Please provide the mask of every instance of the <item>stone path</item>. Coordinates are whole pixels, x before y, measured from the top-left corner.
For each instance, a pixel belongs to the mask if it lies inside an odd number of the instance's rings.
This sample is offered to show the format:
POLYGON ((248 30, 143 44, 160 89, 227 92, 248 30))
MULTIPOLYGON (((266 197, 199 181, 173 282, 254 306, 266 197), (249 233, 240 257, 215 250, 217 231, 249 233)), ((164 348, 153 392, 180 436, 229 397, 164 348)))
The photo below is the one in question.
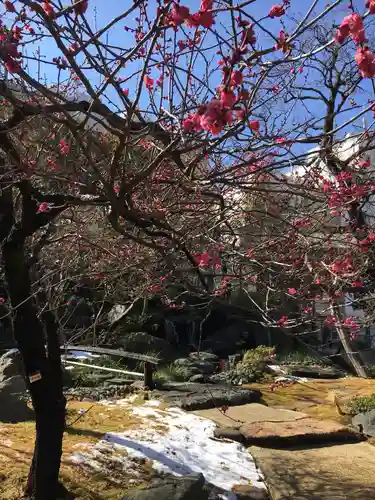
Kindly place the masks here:
POLYGON ((342 407, 354 396, 369 396, 375 392, 375 379, 361 379, 353 377, 336 380, 310 380, 306 383, 299 383, 283 388, 279 388, 275 391, 270 390, 269 383, 263 384, 252 384, 248 386, 262 391, 262 400, 268 405, 276 408, 280 408, 301 411, 312 417, 321 419, 334 420, 341 423, 351 420, 340 417, 333 403, 333 397, 335 393, 342 407))
MULTIPOLYGON (((194 413, 214 421, 218 424, 217 437, 236 440, 246 444, 253 444, 249 450, 263 474, 269 488, 272 500, 375 500, 375 448, 367 442, 355 442, 359 437, 339 421, 313 417, 320 415, 318 411, 319 406, 332 407, 331 415, 335 415, 335 409, 328 397, 331 390, 347 401, 353 393, 360 394, 374 391, 374 384, 365 382, 359 391, 358 382, 345 380, 343 385, 330 382, 328 388, 322 382, 321 392, 314 390, 310 401, 318 410, 308 414, 290 409, 278 408, 255 403, 230 408, 224 413, 218 409, 202 410, 194 413)), ((300 402, 306 403, 305 399, 287 399, 287 408, 300 407, 300 402)), ((292 390, 304 394, 303 386, 292 390)))
POLYGON ((270 447, 288 447, 302 443, 320 444, 324 442, 340 442, 357 441, 361 438, 356 433, 340 423, 312 418, 304 413, 269 407, 257 403, 253 403, 241 406, 231 407, 224 413, 218 409, 203 410, 195 412, 201 416, 215 421, 219 427, 216 433, 217 437, 225 437, 249 444, 255 444, 270 447), (233 430, 240 431, 233 434, 233 430))
POLYGON ((253 446, 249 449, 265 477, 273 500, 375 500, 375 458, 374 447, 367 443, 356 443, 312 448, 308 449, 272 449, 253 446))
POLYGON ((258 402, 261 397, 261 393, 257 389, 225 386, 220 385, 193 383, 185 383, 170 382, 163 384, 162 390, 153 390, 152 397, 162 401, 170 406, 175 406, 188 411, 201 410, 228 405, 243 405, 254 402, 258 402))

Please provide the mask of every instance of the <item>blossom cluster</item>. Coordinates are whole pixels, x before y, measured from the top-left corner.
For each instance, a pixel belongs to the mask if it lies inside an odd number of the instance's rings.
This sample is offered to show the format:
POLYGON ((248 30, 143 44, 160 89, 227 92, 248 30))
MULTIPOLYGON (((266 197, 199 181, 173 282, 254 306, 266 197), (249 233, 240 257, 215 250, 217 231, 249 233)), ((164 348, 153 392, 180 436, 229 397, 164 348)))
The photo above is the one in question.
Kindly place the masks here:
MULTIPOLYGON (((343 19, 334 37, 337 42, 341 44, 350 36, 354 42, 358 47, 355 56, 355 60, 363 78, 373 78, 375 75, 375 55, 366 44, 367 42, 363 20, 359 13, 354 12, 343 19)), ((375 14, 375 4, 374 0, 368 0, 366 5, 369 9, 370 14, 375 14)))

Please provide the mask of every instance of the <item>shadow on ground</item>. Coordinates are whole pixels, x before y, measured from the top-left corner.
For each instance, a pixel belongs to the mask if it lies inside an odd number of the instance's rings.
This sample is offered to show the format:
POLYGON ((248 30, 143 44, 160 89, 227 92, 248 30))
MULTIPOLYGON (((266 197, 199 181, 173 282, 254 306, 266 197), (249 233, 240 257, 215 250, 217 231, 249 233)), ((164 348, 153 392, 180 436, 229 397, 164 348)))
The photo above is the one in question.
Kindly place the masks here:
POLYGON ((375 465, 374 448, 366 443, 357 443, 357 444, 329 446, 317 446, 311 449, 294 448, 286 450, 251 447, 250 451, 264 474, 274 500, 375 500, 375 465))

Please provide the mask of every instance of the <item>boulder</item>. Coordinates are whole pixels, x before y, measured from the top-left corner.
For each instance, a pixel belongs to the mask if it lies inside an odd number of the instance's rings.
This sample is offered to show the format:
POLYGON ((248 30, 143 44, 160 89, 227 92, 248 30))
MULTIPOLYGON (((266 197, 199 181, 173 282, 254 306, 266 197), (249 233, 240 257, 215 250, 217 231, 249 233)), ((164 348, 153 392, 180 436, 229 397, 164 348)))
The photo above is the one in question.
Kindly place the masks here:
POLYGON ((206 377, 202 374, 197 374, 195 375, 194 375, 189 378, 189 382, 194 383, 202 383, 206 382, 206 377))
POLYGON ((116 340, 117 344, 127 351, 142 354, 149 354, 156 355, 160 358, 161 362, 169 362, 176 358, 176 350, 165 340, 143 332, 130 332, 116 340))
MULTIPOLYGON (((0 357, 0 382, 3 382, 7 380, 12 377, 19 376, 24 377, 23 361, 20 353, 18 349, 11 349, 0 357)), ((63 367, 62 369, 63 375, 63 384, 65 388, 72 387, 73 383, 73 377, 71 373, 63 367)), ((27 391, 25 383, 25 391, 27 391)))
POLYGON ((200 371, 200 373, 205 374, 211 374, 215 373, 216 369, 216 366, 212 363, 208 361, 198 360, 194 361, 192 367, 200 371))
POLYGON ((357 414, 359 415, 354 416, 352 420, 352 424, 357 431, 364 434, 366 436, 375 437, 375 409, 370 411, 357 414))
POLYGON ((145 389, 144 381, 143 379, 141 380, 135 380, 130 386, 130 390, 135 392, 140 391, 145 389))
POLYGON ((258 488, 250 485, 235 485, 232 490, 236 495, 237 500, 270 500, 270 497, 266 489, 262 488, 258 488))
POLYGON ((241 323, 234 323, 231 325, 223 328, 217 331, 203 342, 204 347, 221 357, 226 357, 231 354, 233 354, 240 349, 244 347, 246 334, 246 326, 241 323))
POLYGON ((178 477, 155 481, 147 487, 143 489, 138 489, 128 492, 124 497, 123 495, 122 500, 208 500, 208 492, 204 487, 206 483, 202 474, 195 474, 180 478, 178 477))
POLYGON ((0 357, 0 382, 4 381, 9 378, 18 375, 22 374, 22 359, 20 353, 18 349, 10 350, 0 357))
POLYGON ((16 375, 0 382, 0 422, 11 423, 15 423, 34 419, 34 413, 32 409, 27 406, 26 397, 27 399, 27 389, 25 381, 21 375, 16 375))
POLYGON ((186 383, 175 383, 169 382, 162 385, 162 390, 153 391, 153 397, 160 399, 172 406, 176 406, 188 411, 216 408, 223 406, 235 406, 260 401, 261 395, 260 391, 244 388, 240 388, 208 384, 186 383))
POLYGON ((289 375, 300 377, 312 378, 325 379, 334 379, 338 378, 343 377, 343 373, 339 370, 333 367, 310 366, 296 365, 282 365, 282 369, 289 375))
POLYGON ((187 358, 179 358, 175 360, 174 363, 175 366, 184 367, 189 367, 193 366, 193 362, 194 363, 191 359, 187 358))
POLYGON ((115 377, 108 380, 103 384, 105 385, 109 385, 128 386, 133 384, 134 382, 134 380, 127 379, 120 377, 115 377))
POLYGON ((189 358, 195 361, 196 360, 208 361, 212 363, 219 363, 220 359, 218 356, 212 353, 208 352, 193 352, 189 354, 189 358))
POLYGON ((239 442, 242 443, 244 442, 244 437, 241 432, 237 429, 230 427, 216 427, 214 431, 214 436, 219 439, 226 439, 239 442))
POLYGON ((200 360, 195 360, 188 358, 182 358, 175 360, 174 364, 177 366, 187 368, 188 371, 193 370, 201 374, 213 374, 216 370, 216 366, 212 363, 208 361, 200 360))
POLYGON ((231 385, 232 381, 231 380, 231 374, 228 370, 227 372, 223 372, 214 374, 209 377, 209 381, 213 384, 226 384, 231 385))

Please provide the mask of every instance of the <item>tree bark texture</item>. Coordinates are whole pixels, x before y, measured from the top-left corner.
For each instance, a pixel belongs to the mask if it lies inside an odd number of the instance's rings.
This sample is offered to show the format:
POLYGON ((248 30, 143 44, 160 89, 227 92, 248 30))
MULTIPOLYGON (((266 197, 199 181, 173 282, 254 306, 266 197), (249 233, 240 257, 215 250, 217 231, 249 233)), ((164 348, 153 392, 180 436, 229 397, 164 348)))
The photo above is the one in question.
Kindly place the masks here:
MULTIPOLYGON (((340 340, 346 355, 351 365, 355 371, 358 377, 367 378, 367 374, 365 369, 357 353, 353 352, 352 346, 350 340, 341 325, 341 320, 336 326, 336 329, 340 340)), ((339 309, 336 305, 332 305, 330 308, 333 316, 340 319, 340 313, 339 309)))
POLYGON ((0 232, 2 243, 2 260, 9 297, 13 313, 13 328, 15 339, 23 360, 24 368, 36 418, 36 438, 33 458, 26 487, 26 497, 38 500, 56 500, 61 497, 59 493, 61 488, 58 482, 62 450, 62 442, 65 425, 65 401, 62 390, 62 379, 59 343, 56 325, 50 315, 45 318, 47 340, 39 316, 32 290, 25 243, 27 231, 19 230, 14 219, 12 193, 2 191, 0 198, 0 232))

